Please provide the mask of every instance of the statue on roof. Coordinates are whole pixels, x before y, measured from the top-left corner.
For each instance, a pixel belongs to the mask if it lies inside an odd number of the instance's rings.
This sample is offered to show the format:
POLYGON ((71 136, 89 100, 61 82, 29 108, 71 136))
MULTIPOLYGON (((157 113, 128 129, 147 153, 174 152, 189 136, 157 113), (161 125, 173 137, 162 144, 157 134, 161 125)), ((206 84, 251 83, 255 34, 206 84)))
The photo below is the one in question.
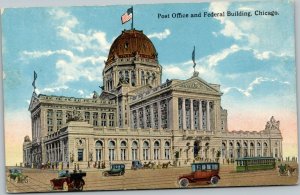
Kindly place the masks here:
POLYGON ((72 111, 67 112, 67 116, 66 114, 67 119, 66 122, 75 121, 83 121, 83 118, 80 112, 81 111, 74 110, 72 111))
POLYGON ((271 130, 276 129, 274 130, 279 130, 280 122, 281 121, 276 121, 273 115, 270 120, 271 121, 268 121, 265 127, 265 130, 271 130))

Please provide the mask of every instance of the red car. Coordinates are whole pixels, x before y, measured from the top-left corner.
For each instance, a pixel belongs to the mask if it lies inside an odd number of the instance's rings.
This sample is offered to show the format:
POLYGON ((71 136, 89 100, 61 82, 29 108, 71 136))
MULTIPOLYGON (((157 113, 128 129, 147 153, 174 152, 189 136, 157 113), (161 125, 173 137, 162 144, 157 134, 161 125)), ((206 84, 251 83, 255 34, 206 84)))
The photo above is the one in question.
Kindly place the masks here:
POLYGON ((67 171, 60 171, 57 178, 50 180, 51 186, 52 189, 55 190, 74 191, 82 191, 85 184, 84 180, 82 178, 86 176, 86 173, 84 172, 78 172, 70 173, 67 171))
POLYGON ((192 173, 180 176, 178 179, 178 183, 180 187, 184 188, 189 186, 190 183, 202 182, 206 182, 212 184, 217 184, 220 178, 219 175, 219 167, 220 167, 219 163, 193 163, 192 166, 192 173))

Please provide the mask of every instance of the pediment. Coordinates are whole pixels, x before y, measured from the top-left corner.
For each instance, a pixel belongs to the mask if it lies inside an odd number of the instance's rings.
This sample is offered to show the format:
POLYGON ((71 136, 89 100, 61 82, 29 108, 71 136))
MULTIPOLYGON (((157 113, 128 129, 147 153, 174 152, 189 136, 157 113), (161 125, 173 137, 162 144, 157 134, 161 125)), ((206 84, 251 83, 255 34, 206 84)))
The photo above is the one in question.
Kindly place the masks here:
POLYGON ((140 94, 144 93, 151 90, 153 88, 149 85, 145 85, 145 86, 140 87, 131 91, 130 92, 130 93, 137 94, 137 95, 140 94))
POLYGON ((34 109, 40 102, 40 101, 36 93, 34 92, 33 92, 29 106, 28 110, 30 111, 34 109))
POLYGON ((109 99, 110 100, 115 98, 117 96, 113 94, 105 91, 104 91, 100 94, 99 98, 104 99, 109 99))
POLYGON ((207 93, 212 94, 221 95, 221 92, 200 78, 199 77, 195 77, 184 81, 181 81, 174 86, 173 85, 173 89, 178 90, 188 91, 192 92, 201 93, 207 93))

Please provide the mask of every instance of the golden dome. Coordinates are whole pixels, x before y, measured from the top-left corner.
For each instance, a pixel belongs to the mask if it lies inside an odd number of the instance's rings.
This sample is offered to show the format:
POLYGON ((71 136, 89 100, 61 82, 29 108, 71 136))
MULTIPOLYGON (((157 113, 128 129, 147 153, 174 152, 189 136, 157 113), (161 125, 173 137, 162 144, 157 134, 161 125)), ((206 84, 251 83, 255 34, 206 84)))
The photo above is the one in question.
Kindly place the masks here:
POLYGON ((122 34, 117 37, 111 46, 106 64, 108 65, 112 63, 116 56, 119 58, 124 58, 133 57, 137 55, 137 53, 140 57, 144 58, 153 59, 157 59, 157 53, 155 48, 153 44, 149 38, 141 31, 135 30, 136 29, 132 30, 126 30, 122 31, 122 34))

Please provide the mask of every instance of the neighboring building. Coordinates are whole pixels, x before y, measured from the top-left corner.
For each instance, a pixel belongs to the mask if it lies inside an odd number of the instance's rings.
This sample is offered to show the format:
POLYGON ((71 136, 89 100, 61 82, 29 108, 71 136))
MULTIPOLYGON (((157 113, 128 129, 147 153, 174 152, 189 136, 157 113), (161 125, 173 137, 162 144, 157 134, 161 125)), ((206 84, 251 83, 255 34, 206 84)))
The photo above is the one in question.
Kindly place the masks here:
POLYGON ((195 160, 213 161, 219 157, 225 159, 233 159, 244 156, 273 156, 277 158, 282 158, 282 138, 278 122, 273 117, 268 121, 264 130, 258 132, 240 131, 228 131, 227 124, 227 111, 221 107, 221 96, 220 85, 208 83, 199 77, 197 72, 190 78, 186 80, 174 79, 161 83, 162 67, 158 61, 158 55, 154 46, 148 37, 144 35, 142 31, 132 30, 124 30, 111 46, 103 73, 103 91, 99 96, 95 91, 93 98, 79 98, 59 96, 51 96, 33 93, 29 108, 32 120, 32 142, 27 135, 23 143, 24 165, 37 166, 42 164, 60 162, 69 163, 71 168, 74 162, 87 167, 88 161, 92 163, 99 162, 111 163, 123 162, 130 166, 132 160, 151 161, 157 164, 171 161, 181 166, 187 165, 195 160))

